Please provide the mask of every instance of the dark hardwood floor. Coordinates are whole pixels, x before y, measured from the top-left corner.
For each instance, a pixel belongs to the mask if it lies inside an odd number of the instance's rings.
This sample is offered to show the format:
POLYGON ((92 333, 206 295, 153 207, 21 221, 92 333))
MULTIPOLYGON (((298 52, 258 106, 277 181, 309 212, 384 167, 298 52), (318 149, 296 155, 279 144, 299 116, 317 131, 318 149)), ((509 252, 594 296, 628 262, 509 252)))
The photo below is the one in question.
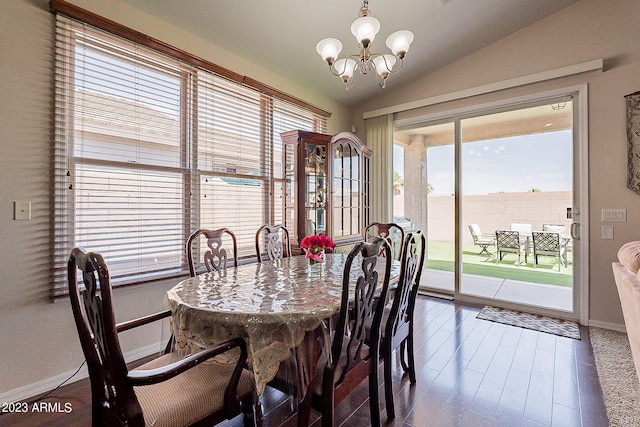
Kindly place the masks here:
MULTIPOLYGON (((393 372, 396 419, 386 422, 386 426, 509 426, 609 426, 598 379, 587 328, 581 327, 582 340, 576 340, 476 319, 479 308, 427 297, 418 297, 416 308, 416 347, 417 385, 411 386, 399 367, 393 372)), ((60 388, 47 402, 72 403, 71 413, 43 413, 9 414, 0 416, 0 425, 5 427, 68 426, 90 426, 90 392, 87 379, 60 388)), ((365 380, 336 410, 337 425, 364 427, 370 425, 367 384, 365 380)), ((288 397, 275 389, 268 388, 262 398, 265 415, 265 426, 296 425, 288 397)), ((222 424, 226 426, 242 426, 241 417, 222 424)), ((314 427, 321 424, 315 415, 311 420, 314 427)), ((385 407, 381 388, 381 408, 385 407)), ((386 421, 386 412, 382 408, 382 419, 386 421)))

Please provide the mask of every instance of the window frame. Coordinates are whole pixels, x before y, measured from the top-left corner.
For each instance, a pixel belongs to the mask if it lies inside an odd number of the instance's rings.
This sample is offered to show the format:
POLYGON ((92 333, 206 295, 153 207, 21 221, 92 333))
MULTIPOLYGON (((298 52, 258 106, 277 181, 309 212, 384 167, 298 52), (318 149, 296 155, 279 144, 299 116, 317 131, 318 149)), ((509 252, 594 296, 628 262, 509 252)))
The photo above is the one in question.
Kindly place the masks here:
MULTIPOLYGON (((176 49, 162 43, 163 48, 158 51, 144 46, 146 54, 155 56, 158 61, 170 60, 172 69, 180 76, 180 96, 179 165, 173 166, 130 164, 125 159, 113 160, 81 158, 75 157, 76 141, 74 99, 76 88, 74 81, 74 57, 67 62, 56 61, 55 69, 57 74, 55 102, 54 182, 53 273, 51 297, 54 301, 68 294, 66 282, 66 262, 69 252, 78 242, 75 230, 75 221, 77 213, 75 187, 76 171, 79 166, 117 167, 123 170, 149 170, 175 174, 182 179, 181 239, 184 243, 191 232, 199 227, 201 215, 200 203, 201 197, 200 179, 203 175, 214 173, 198 167, 198 151, 200 141, 198 137, 198 83, 202 73, 229 80, 228 75, 213 73, 210 66, 198 67, 191 63, 195 57, 188 61, 167 54, 167 50, 171 52, 176 49)), ((281 112, 284 105, 291 104, 291 115, 295 116, 301 111, 308 115, 313 127, 312 131, 321 132, 326 131, 326 119, 330 114, 305 103, 293 102, 290 96, 277 97, 273 95, 280 93, 254 81, 248 86, 243 76, 241 84, 235 79, 230 80, 240 90, 251 89, 259 93, 259 146, 261 167, 266 168, 261 176, 248 176, 233 173, 233 178, 246 178, 259 179, 262 183, 265 201, 264 223, 273 223, 278 211, 282 209, 282 201, 278 201, 276 187, 284 185, 284 176, 276 176, 274 168, 282 151, 275 150, 276 140, 274 118, 274 102, 278 103, 281 112)), ((120 44, 121 35, 105 31, 101 25, 96 26, 57 10, 62 6, 72 8, 76 15, 80 9, 61 1, 52 0, 52 8, 62 19, 56 19, 57 34, 59 25, 81 25, 88 32, 95 32, 107 38, 120 49, 129 50, 131 39, 126 37, 120 44)), ((129 278, 114 276, 113 286, 128 286, 163 279, 182 276, 188 273, 186 256, 183 249, 180 265, 170 269, 171 273, 138 272, 129 278)), ((67 34, 62 41, 57 40, 56 45, 76 46, 78 38, 67 34)), ((140 57, 134 52, 130 60, 137 61, 140 57)), ((152 67, 158 67, 158 63, 149 58, 152 67)), ((91 14, 91 20, 96 21, 96 16, 91 14)), ((138 46, 138 42, 133 40, 134 46, 138 46)), ((279 190, 282 197, 285 190, 279 190)), ((285 212, 280 212, 281 219, 285 212)))

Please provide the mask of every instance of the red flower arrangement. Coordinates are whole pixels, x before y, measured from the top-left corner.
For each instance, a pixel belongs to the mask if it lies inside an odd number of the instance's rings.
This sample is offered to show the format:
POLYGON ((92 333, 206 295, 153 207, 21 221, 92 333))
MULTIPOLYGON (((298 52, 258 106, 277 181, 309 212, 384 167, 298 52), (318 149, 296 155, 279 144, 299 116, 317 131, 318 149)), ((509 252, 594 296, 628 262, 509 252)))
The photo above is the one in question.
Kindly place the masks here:
POLYGON ((310 264, 314 264, 318 262, 324 262, 324 251, 327 250, 333 249, 335 245, 331 238, 325 235, 312 235, 310 236, 306 236, 301 240, 300 246, 305 252, 310 264))

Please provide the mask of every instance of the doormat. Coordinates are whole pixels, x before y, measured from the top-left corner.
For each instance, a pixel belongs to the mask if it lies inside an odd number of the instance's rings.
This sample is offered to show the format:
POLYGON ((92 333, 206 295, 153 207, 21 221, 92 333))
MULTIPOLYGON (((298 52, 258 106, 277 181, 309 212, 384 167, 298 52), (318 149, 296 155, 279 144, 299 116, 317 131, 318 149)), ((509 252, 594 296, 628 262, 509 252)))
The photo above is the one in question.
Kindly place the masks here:
POLYGON ((581 339, 580 330, 578 324, 574 322, 527 313, 508 310, 489 306, 485 306, 479 313, 476 318, 538 331, 575 339, 581 339))

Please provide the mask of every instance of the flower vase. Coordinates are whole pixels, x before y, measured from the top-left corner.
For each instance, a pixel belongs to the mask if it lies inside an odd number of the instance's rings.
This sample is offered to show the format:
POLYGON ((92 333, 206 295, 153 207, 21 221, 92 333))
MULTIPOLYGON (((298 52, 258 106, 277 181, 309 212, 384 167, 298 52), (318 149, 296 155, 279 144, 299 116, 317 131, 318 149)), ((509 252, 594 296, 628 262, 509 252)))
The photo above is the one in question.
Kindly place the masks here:
POLYGON ((314 265, 317 263, 323 263, 325 260, 325 253, 324 248, 315 248, 311 249, 303 249, 305 250, 309 265, 314 265))

